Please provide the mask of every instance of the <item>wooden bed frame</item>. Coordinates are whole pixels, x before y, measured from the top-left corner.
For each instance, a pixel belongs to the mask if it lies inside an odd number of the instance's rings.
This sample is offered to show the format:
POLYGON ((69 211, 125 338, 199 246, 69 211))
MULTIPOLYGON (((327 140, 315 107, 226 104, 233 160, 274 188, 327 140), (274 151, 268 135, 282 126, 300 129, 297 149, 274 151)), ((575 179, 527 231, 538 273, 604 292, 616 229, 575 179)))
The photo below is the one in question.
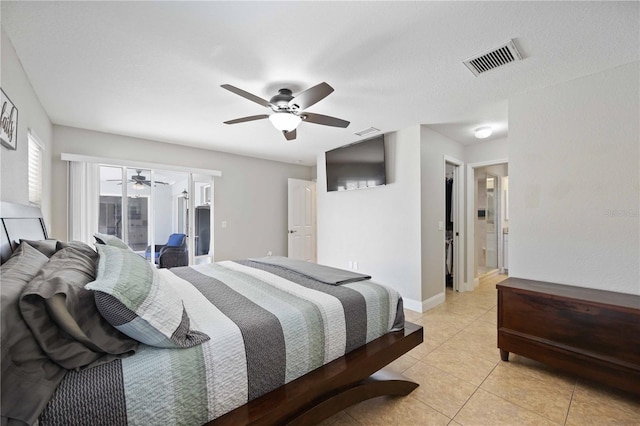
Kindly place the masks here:
POLYGON ((0 264, 5 262, 10 257, 12 250, 12 244, 16 242, 20 239, 35 240, 47 239, 47 233, 40 209, 36 207, 16 204, 5 202, 0 202, 0 221, 1 225, 0 234, 0 264))
MULTIPOLYGON (((371 398, 386 395, 407 395, 419 385, 402 376, 382 369, 387 365, 423 342, 423 330, 421 326, 406 322, 404 330, 388 333, 349 353, 222 416, 208 423, 207 426, 248 424, 257 425, 287 424, 298 425, 317 423, 352 405, 371 398)), ((39 240, 47 238, 47 231, 39 208, 4 202, 0 202, 0 254, 2 263, 11 255, 11 244, 20 239, 39 240)))
POLYGON ((405 330, 389 333, 353 351, 330 363, 307 374, 208 423, 207 426, 248 424, 255 425, 281 424, 302 425, 315 424, 350 406, 371 398, 386 395, 407 395, 419 385, 408 380, 403 376, 381 369, 423 341, 423 328, 405 321, 405 330))

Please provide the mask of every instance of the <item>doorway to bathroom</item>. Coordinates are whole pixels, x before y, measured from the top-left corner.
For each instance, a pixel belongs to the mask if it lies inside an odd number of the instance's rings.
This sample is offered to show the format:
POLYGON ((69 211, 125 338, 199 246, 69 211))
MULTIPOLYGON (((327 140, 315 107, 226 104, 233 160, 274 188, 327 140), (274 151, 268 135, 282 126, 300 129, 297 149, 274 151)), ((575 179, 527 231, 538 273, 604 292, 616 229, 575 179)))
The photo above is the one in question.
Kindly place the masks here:
POLYGON ((508 271, 508 232, 509 228, 508 215, 508 163, 503 161, 468 165, 468 188, 473 188, 468 193, 467 205, 469 206, 467 220, 468 231, 467 244, 467 270, 473 274, 473 287, 477 286, 480 278, 508 271))

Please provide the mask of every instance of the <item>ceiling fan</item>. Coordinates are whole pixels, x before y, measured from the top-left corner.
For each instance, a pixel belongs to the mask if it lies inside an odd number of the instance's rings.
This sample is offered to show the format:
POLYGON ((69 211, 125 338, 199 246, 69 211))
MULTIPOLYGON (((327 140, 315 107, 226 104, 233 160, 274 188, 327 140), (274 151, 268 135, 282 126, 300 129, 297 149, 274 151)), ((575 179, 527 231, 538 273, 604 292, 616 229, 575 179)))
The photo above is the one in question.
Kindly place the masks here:
POLYGON ((268 118, 277 130, 281 130, 287 140, 295 140, 297 135, 296 128, 302 121, 329 126, 345 128, 351 123, 334 117, 303 111, 323 99, 335 90, 330 85, 323 82, 300 93, 294 97, 291 90, 285 88, 279 89, 278 93, 268 101, 245 91, 228 84, 221 85, 221 87, 271 110, 272 114, 264 114, 245 117, 223 122, 227 124, 234 124, 268 118))
MULTIPOLYGON (((151 181, 146 179, 146 176, 142 175, 142 170, 136 170, 137 175, 132 175, 127 182, 133 184, 134 189, 143 189, 145 185, 151 187, 151 181)), ((110 179, 106 181, 114 181, 119 182, 118 185, 122 184, 122 179, 110 179)), ((167 185, 170 183, 159 181, 154 181, 155 184, 167 185)))

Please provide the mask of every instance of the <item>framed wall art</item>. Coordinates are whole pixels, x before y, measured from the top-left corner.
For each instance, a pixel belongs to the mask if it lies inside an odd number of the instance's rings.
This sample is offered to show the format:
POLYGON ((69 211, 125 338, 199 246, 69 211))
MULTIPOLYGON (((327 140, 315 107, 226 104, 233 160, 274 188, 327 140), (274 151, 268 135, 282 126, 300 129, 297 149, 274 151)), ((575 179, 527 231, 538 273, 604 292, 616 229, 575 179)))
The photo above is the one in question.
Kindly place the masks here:
POLYGON ((4 90, 0 89, 1 93, 0 108, 0 140, 1 144, 9 149, 16 150, 17 146, 18 120, 18 110, 17 108, 5 93, 4 90))

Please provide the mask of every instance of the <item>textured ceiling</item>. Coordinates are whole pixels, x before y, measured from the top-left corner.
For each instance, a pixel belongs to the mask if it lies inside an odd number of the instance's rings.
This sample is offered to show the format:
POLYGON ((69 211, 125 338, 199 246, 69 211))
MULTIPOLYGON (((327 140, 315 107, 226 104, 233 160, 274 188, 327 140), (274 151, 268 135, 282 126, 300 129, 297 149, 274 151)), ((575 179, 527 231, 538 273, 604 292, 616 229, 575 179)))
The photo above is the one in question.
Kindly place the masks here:
POLYGON ((361 139, 352 133, 372 126, 387 132, 422 123, 464 144, 476 143, 472 130, 483 124, 494 124, 498 129, 492 139, 507 135, 508 98, 515 94, 584 76, 640 59, 639 2, 231 2, 3 2, 1 7, 2 28, 6 31, 41 102, 53 123, 295 163, 314 164, 317 153, 361 139), (269 100, 281 86, 299 92, 324 80, 336 91, 308 110, 352 121, 346 130, 302 122, 295 141, 289 142, 265 120, 226 126, 223 121, 268 111, 219 87, 227 82, 269 100), (462 61, 501 43, 513 38, 525 59, 475 78, 462 61))

